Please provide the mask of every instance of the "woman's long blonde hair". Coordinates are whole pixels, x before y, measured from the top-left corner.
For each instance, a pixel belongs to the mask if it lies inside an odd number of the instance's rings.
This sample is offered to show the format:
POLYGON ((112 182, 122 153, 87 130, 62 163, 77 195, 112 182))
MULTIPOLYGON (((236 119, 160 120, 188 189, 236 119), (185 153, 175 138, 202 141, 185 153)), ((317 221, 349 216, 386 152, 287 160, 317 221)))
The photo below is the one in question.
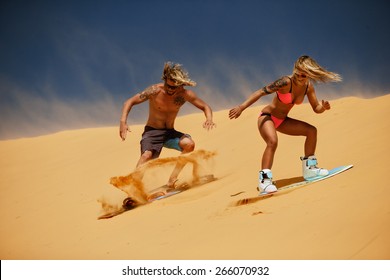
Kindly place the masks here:
POLYGON ((304 56, 299 57, 295 63, 294 66, 293 72, 294 74, 298 72, 306 74, 307 76, 315 82, 324 82, 322 83, 331 82, 338 82, 342 81, 342 77, 338 74, 333 72, 328 71, 322 67, 312 58, 306 55, 302 55, 304 56))
POLYGON ((166 62, 164 66, 163 74, 162 76, 162 80, 166 81, 168 79, 174 81, 176 86, 182 86, 180 85, 191 86, 196 86, 196 82, 190 79, 189 76, 188 72, 186 72, 183 68, 182 70, 182 65, 173 63, 171 62, 166 62))

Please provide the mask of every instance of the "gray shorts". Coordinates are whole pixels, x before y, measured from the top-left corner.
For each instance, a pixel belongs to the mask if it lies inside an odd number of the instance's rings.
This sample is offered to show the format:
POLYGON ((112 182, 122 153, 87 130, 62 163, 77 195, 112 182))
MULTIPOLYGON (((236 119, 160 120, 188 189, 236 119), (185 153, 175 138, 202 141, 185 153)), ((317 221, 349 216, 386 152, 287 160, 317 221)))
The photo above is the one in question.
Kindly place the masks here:
POLYGON ((177 150, 182 151, 181 147, 179 146, 179 142, 182 137, 186 137, 191 138, 191 136, 175 130, 176 129, 157 129, 146 125, 140 142, 141 148, 141 155, 146 151, 151 151, 153 155, 152 154, 152 158, 158 158, 160 154, 163 147, 177 150))

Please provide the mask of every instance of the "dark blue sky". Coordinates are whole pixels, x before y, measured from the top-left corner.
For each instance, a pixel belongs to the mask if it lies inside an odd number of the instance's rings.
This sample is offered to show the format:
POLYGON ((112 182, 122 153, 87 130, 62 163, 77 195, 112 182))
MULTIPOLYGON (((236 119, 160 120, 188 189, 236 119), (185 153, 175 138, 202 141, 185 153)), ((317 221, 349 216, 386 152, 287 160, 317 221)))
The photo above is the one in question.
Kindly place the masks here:
MULTIPOLYGON (((117 125, 123 100, 152 83, 159 82, 164 61, 181 62, 198 85, 194 90, 216 110, 225 109, 239 102, 253 91, 283 75, 290 74, 295 60, 302 54, 308 54, 329 70, 340 73, 345 80, 340 84, 318 85, 317 90, 319 98, 331 99, 354 95, 366 98, 390 93, 390 82, 386 75, 389 69, 390 23, 386 1, 374 0, 370 1, 254 0, 204 0, 60 1, 37 1, 1 0, 0 5, 0 118, 0 139, 37 135, 61 130, 96 126, 117 125)), ((132 111, 129 119, 137 123, 145 122, 146 105, 132 111)), ((191 112, 190 105, 184 112, 191 112)))

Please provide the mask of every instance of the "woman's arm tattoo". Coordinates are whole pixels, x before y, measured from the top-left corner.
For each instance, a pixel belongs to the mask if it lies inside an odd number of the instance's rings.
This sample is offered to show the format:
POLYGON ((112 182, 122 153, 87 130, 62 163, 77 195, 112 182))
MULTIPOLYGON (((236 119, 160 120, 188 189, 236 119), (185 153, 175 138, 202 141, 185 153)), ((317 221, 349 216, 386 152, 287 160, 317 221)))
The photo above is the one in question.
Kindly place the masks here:
POLYGON ((273 92, 267 90, 267 86, 264 86, 262 89, 265 94, 269 94, 273 92))
POLYGON ((282 78, 279 79, 267 87, 273 92, 274 92, 283 87, 287 85, 288 83, 286 79, 282 78))

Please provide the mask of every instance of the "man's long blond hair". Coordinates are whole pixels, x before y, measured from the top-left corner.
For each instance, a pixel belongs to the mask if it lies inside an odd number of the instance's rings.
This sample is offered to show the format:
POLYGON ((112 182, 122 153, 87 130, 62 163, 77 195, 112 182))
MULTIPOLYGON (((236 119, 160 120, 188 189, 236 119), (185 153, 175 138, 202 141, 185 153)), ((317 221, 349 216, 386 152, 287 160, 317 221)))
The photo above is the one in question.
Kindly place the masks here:
POLYGON ((331 82, 338 82, 342 81, 342 79, 340 75, 336 73, 328 71, 322 67, 312 58, 306 55, 302 55, 304 56, 299 57, 295 63, 293 72, 294 74, 298 72, 306 74, 307 76, 315 82, 324 82, 322 83, 331 82))
POLYGON ((185 71, 182 67, 182 65, 176 63, 170 62, 166 62, 164 66, 163 74, 162 76, 162 80, 167 81, 165 80, 169 79, 175 82, 175 85, 179 86, 183 85, 188 86, 196 86, 196 82, 190 79, 189 76, 188 72, 185 71))

